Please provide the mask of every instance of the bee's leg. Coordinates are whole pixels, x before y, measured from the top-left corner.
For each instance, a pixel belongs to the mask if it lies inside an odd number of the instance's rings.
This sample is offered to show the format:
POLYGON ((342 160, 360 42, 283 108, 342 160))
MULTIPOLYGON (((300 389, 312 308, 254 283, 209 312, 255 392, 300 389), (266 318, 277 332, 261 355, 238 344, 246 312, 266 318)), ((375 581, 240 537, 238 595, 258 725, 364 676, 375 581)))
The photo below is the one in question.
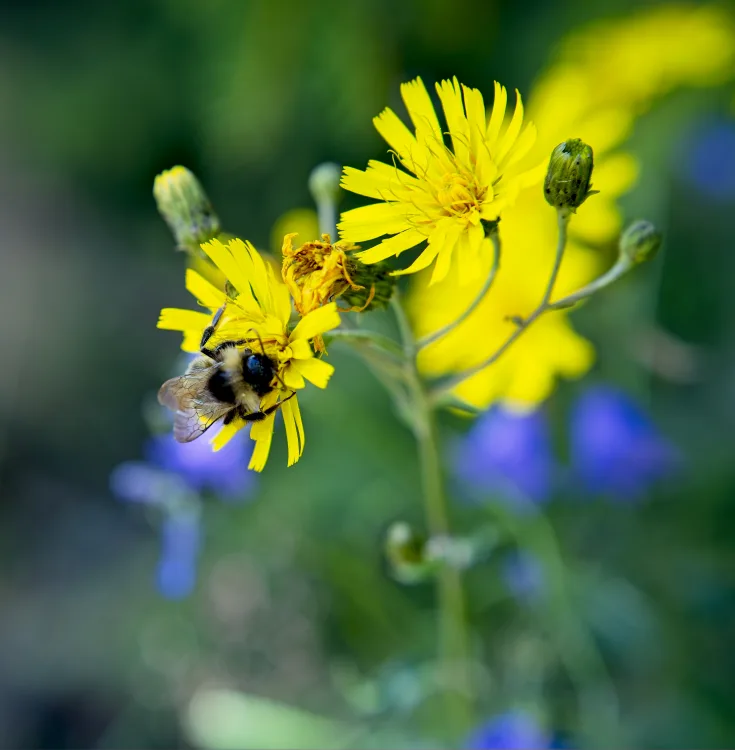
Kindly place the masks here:
POLYGON ((213 359, 218 359, 221 352, 225 349, 243 345, 249 343, 252 339, 242 339, 238 340, 233 340, 221 342, 209 353, 203 349, 200 351, 213 359))
POLYGON ((247 422, 254 422, 261 421, 280 407, 287 401, 294 397, 296 393, 294 390, 290 395, 276 404, 264 410, 250 413, 240 413, 240 417, 247 422))
POLYGON ((200 343, 200 352, 213 359, 214 359, 216 350, 211 350, 205 346, 214 333, 217 327, 226 307, 226 302, 214 314, 211 324, 204 329, 200 343))
POLYGON ((223 425, 227 425, 231 423, 237 414, 237 409, 231 409, 225 416, 223 420, 223 425))

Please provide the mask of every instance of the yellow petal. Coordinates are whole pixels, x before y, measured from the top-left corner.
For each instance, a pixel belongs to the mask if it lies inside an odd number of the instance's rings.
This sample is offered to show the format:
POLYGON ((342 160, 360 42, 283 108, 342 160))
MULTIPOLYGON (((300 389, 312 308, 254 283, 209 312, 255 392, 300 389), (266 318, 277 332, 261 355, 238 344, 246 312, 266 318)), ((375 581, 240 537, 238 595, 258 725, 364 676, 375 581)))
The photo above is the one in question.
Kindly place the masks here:
POLYGON ((201 349, 201 345, 202 331, 198 330, 185 331, 181 345, 182 350, 189 353, 198 353, 201 349))
POLYGON ((463 230, 461 225, 455 221, 449 228, 447 232, 445 242, 439 251, 436 264, 433 271, 430 283, 432 285, 444 279, 447 275, 450 269, 452 256, 456 245, 463 230))
POLYGON ((157 327, 164 330, 191 331, 198 331, 200 337, 205 328, 211 323, 212 318, 211 314, 188 310, 173 308, 164 308, 161 312, 158 320, 157 327))
POLYGON ((441 142, 443 141, 442 133, 435 110, 422 79, 419 77, 414 80, 401 85, 401 94, 407 110, 416 129, 418 139, 431 137, 441 142))
POLYGON ((497 82, 495 82, 495 93, 492 111, 488 124, 486 134, 486 140, 493 154, 495 153, 499 133, 504 120, 507 103, 507 93, 505 88, 497 82))
POLYGON ((452 144, 455 155, 460 162, 468 166, 470 162, 469 157, 470 139, 469 128, 465 114, 461 91, 457 79, 454 77, 453 81, 445 80, 436 86, 442 105, 452 140, 452 144))
POLYGON ((389 165, 372 159, 368 164, 367 170, 363 171, 348 167, 344 168, 341 185, 346 190, 362 195, 382 200, 390 200, 396 197, 396 191, 406 188, 415 188, 420 186, 416 178, 393 165, 389 165))
POLYGON ((406 126, 390 108, 386 108, 382 113, 373 119, 373 123, 380 134, 397 154, 401 160, 408 168, 412 168, 418 149, 417 141, 406 126))
POLYGON ((295 340, 291 339, 289 343, 292 352, 291 356, 295 359, 305 359, 313 356, 313 352, 307 338, 295 340))
POLYGON ((301 442, 301 435, 294 412, 294 405, 296 402, 296 396, 283 402, 281 409, 286 432, 288 455, 287 465, 291 466, 298 461, 303 452, 303 446, 301 442))
POLYGON ((305 381, 303 377, 295 366, 295 361, 292 361, 285 370, 282 377, 286 387, 293 390, 301 389, 305 387, 305 381))
POLYGON ((498 148, 496 160, 501 163, 511 150, 520 132, 522 125, 524 109, 520 92, 516 88, 516 105, 512 119, 498 148))
POLYGON ((274 430, 275 412, 269 415, 263 420, 252 424, 250 432, 250 438, 255 441, 255 445, 248 468, 257 472, 261 472, 265 466, 269 455, 274 430))
POLYGON ((312 311, 302 318, 290 336, 290 341, 309 340, 320 334, 324 333, 339 326, 341 321, 337 310, 336 303, 332 302, 324 306, 312 311))
POLYGON ((440 247, 435 243, 431 243, 427 247, 416 259, 411 265, 404 269, 393 271, 392 275, 397 276, 415 273, 424 269, 432 263, 436 257, 440 247))
POLYGON ((476 155, 481 152, 487 154, 485 147, 486 112, 482 93, 478 90, 462 85, 463 92, 470 138, 471 152, 476 155))
POLYGON ((219 451, 245 426, 245 422, 239 419, 237 419, 223 426, 215 436, 210 441, 213 451, 219 451))
POLYGON ((334 367, 323 360, 315 358, 304 360, 293 360, 289 369, 294 370, 317 387, 325 389, 334 371, 334 367))
MULTIPOLYGON (((242 271, 238 262, 233 257, 229 247, 224 245, 221 241, 214 239, 210 241, 202 244, 201 248, 217 267, 221 270, 232 285, 242 294, 249 296, 251 295, 247 277, 242 271)), ((236 240, 241 244, 242 240, 236 240)))
POLYGON ((396 256, 426 239, 426 235, 415 229, 408 229, 403 232, 383 241, 374 247, 357 254, 357 257, 364 263, 369 264, 378 262, 394 255, 396 256))
POLYGON ((224 292, 216 287, 203 277, 196 271, 192 269, 187 269, 186 274, 186 289, 195 296, 199 303, 213 310, 218 308, 226 301, 226 296, 224 292))
POLYGON ((338 225, 341 234, 349 236, 353 242, 371 240, 386 234, 395 234, 410 228, 408 217, 409 206, 399 203, 378 203, 343 212, 341 216, 341 221, 338 225))

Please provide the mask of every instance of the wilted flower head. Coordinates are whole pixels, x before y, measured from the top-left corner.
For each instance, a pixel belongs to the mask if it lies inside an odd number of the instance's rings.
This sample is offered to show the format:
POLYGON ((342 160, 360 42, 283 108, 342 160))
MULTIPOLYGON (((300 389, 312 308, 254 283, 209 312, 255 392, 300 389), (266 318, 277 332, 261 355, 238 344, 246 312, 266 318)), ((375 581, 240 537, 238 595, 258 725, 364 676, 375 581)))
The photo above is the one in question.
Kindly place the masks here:
MULTIPOLYGON (((294 249, 293 239, 296 235, 292 233, 285 235, 282 248, 283 262, 282 274, 299 314, 304 315, 330 302, 342 298, 351 305, 351 311, 365 311, 378 307, 385 307, 390 298, 395 281, 381 263, 377 266, 367 266, 354 256, 359 247, 344 241, 332 243, 330 234, 323 234, 320 241, 307 242, 294 249)), ((316 351, 324 351, 323 343, 320 337, 314 341, 316 351)))
POLYGON ((466 750, 545 750, 551 746, 551 738, 539 725, 535 718, 530 713, 520 710, 513 710, 497 716, 477 728, 470 737, 464 746, 466 750))
POLYGON ((458 478, 473 490, 491 494, 495 493, 522 506, 532 502, 543 502, 550 498, 553 486, 555 465, 546 417, 542 411, 524 412, 515 412, 503 406, 496 406, 481 416, 462 440, 456 455, 454 468, 458 478))
POLYGON ((482 93, 447 79, 436 86, 451 139, 451 148, 445 144, 443 131, 428 93, 421 78, 401 85, 401 94, 415 129, 413 134, 391 109, 387 108, 374 119, 375 126, 391 148, 398 162, 392 165, 371 160, 366 171, 345 167, 342 185, 345 189, 382 202, 344 212, 339 227, 342 238, 356 243, 376 239, 384 235, 394 235, 359 255, 364 263, 374 263, 402 253, 428 240, 428 245, 411 266, 396 273, 412 273, 426 268, 436 260, 431 282, 439 281, 447 275, 454 254, 464 276, 471 278, 477 266, 477 256, 490 250, 485 227, 487 222, 495 222, 523 188, 541 179, 542 170, 523 167, 523 160, 534 144, 536 132, 532 124, 523 125, 523 105, 518 91, 514 113, 507 127, 505 121, 507 90, 496 82, 492 112, 488 120, 482 93))
POLYGON ((634 499, 640 497, 656 482, 674 473, 680 465, 680 454, 659 432, 642 409, 623 392, 607 386, 597 386, 589 389, 578 399, 573 408, 570 422, 572 467, 576 476, 589 493, 607 494, 624 499, 634 499))
MULTIPOLYGON (((272 383, 272 390, 261 398, 260 410, 268 416, 252 424, 250 435, 256 444, 248 467, 257 471, 263 470, 270 451, 277 406, 283 415, 288 445, 288 464, 292 466, 301 456, 304 446, 304 430, 297 398, 293 393, 305 387, 307 380, 321 388, 325 388, 334 368, 314 355, 310 342, 341 323, 334 302, 307 313, 294 328, 290 325, 291 301, 288 289, 250 243, 234 238, 225 245, 217 239, 203 244, 202 250, 227 278, 227 291, 218 289, 191 268, 187 271, 186 286, 202 306, 209 309, 209 313, 170 308, 161 311, 158 328, 183 331, 182 350, 192 352, 199 352, 203 331, 211 325, 215 311, 225 307, 208 345, 215 348, 221 342, 246 340, 277 364, 277 372, 272 383)), ((238 416, 222 428, 212 441, 215 450, 222 448, 247 423, 238 416)))

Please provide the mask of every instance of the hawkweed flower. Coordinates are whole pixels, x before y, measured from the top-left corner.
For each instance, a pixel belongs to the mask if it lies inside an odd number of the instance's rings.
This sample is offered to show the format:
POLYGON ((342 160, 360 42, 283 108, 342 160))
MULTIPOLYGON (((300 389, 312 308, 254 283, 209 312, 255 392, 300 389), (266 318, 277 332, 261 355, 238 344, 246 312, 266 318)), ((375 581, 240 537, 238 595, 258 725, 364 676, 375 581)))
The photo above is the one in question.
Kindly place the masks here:
POLYGON ((593 386, 582 394, 573 406, 570 422, 570 451, 574 475, 588 493, 608 495, 616 498, 633 500, 641 497, 657 482, 675 473, 681 462, 680 455, 673 445, 661 435, 645 412, 623 392, 608 386, 593 386))
POLYGON ((471 278, 476 269, 478 255, 490 253, 486 226, 498 219, 505 208, 512 205, 521 190, 541 179, 543 172, 537 167, 529 169, 523 163, 536 138, 536 129, 530 122, 523 127, 523 106, 520 94, 516 92, 516 106, 509 124, 505 125, 507 91, 496 82, 492 112, 488 120, 482 93, 449 79, 436 86, 451 139, 451 148, 445 144, 443 131, 423 81, 419 78, 401 85, 401 94, 415 129, 413 134, 391 109, 387 108, 374 119, 375 127, 391 148, 396 158, 394 165, 371 161, 365 171, 345 167, 342 184, 345 189, 382 202, 344 212, 339 227, 342 238, 353 243, 393 235, 359 255, 364 263, 375 263, 400 254, 427 240, 427 245, 413 264, 396 274, 418 272, 435 262, 431 283, 441 280, 447 275, 454 255, 464 277, 471 278))
MULTIPOLYGON (((288 447, 288 465, 295 463, 302 454, 304 446, 304 430, 296 392, 306 386, 306 380, 321 388, 325 388, 334 370, 333 366, 314 356, 311 341, 339 325, 340 321, 335 302, 330 303, 305 314, 295 327, 290 326, 291 298, 287 287, 249 242, 234 239, 225 244, 215 239, 202 245, 202 250, 227 278, 226 292, 214 286, 191 268, 186 271, 186 287, 209 313, 171 308, 162 309, 158 328, 183 332, 182 350, 190 352, 199 352, 203 332, 212 325, 214 312, 224 308, 208 346, 215 347, 221 342, 247 340, 254 352, 265 354, 276 366, 272 389, 260 399, 260 411, 266 415, 262 420, 252 423, 249 436, 256 442, 248 468, 260 471, 264 468, 270 451, 277 406, 283 414, 288 447)), ((247 422, 236 415, 212 440, 214 450, 222 449, 247 422)))

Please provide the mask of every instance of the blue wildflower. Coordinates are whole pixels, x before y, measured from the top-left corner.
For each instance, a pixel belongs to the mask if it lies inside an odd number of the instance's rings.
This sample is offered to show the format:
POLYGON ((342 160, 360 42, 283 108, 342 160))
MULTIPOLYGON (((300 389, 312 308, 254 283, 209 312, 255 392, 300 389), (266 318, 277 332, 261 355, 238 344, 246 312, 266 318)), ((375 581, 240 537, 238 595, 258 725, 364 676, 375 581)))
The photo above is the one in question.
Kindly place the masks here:
POLYGON ((464 746, 466 750, 545 750, 551 747, 551 738, 540 726, 530 713, 519 710, 513 710, 497 716, 478 727, 470 737, 464 746))
POLYGON ((253 444, 248 438, 246 432, 241 431, 226 445, 215 453, 207 440, 196 440, 189 443, 178 443, 170 432, 150 439, 145 447, 145 454, 151 464, 180 476, 190 488, 199 491, 207 489, 214 492, 224 499, 234 499, 245 496, 253 488, 255 481, 254 472, 247 469, 253 444))
POLYGON ((573 473, 587 492, 605 494, 625 499, 634 499, 641 496, 656 482, 674 473, 680 463, 679 453, 658 431, 643 410, 623 392, 608 386, 595 386, 584 392, 573 406, 570 422, 570 450, 573 473))
POLYGON ((735 126, 730 122, 722 122, 708 123, 694 134, 681 152, 686 156, 683 163, 686 176, 695 187, 709 197, 728 199, 735 197, 735 126))
POLYGON ((198 514, 182 512, 169 515, 164 520, 161 531, 161 550, 156 572, 157 587, 163 596, 170 599, 180 599, 189 595, 195 586, 197 573, 197 561, 200 545, 201 531, 198 514))
POLYGON ((459 479, 471 489, 482 492, 495 493, 520 505, 544 502, 551 496, 556 468, 546 417, 543 411, 519 413, 497 405, 480 417, 460 443, 455 453, 454 468, 459 479))

